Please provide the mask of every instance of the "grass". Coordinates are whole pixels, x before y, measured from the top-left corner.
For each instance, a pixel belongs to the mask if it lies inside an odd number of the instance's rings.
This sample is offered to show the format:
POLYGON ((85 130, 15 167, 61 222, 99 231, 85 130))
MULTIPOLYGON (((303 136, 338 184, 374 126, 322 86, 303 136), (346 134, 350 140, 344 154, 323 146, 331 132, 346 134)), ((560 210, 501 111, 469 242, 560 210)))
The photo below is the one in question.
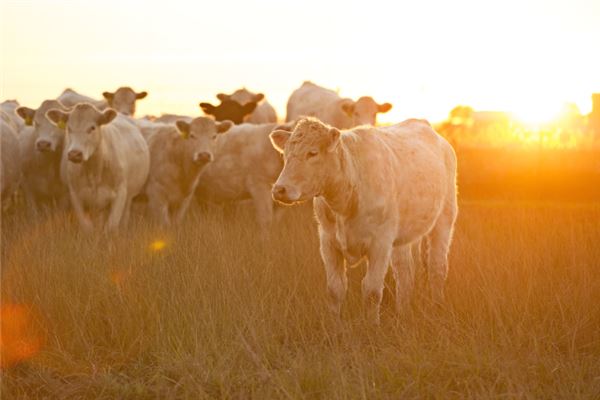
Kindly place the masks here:
POLYGON ((182 228, 165 233, 137 219, 130 229, 113 238, 81 236, 71 216, 58 215, 31 220, 18 213, 4 217, 2 232, 3 371, 1 381, 2 399, 54 398, 61 399, 250 399, 346 399, 453 398, 600 399, 600 205, 570 205, 495 203, 462 203, 451 257, 445 310, 431 308, 425 299, 417 297, 412 314, 401 320, 394 315, 392 290, 386 288, 381 327, 371 327, 361 317, 360 283, 365 265, 349 271, 350 289, 341 324, 326 315, 325 279, 319 252, 315 225, 308 208, 289 209, 269 238, 259 235, 247 209, 204 212, 195 209, 182 228))

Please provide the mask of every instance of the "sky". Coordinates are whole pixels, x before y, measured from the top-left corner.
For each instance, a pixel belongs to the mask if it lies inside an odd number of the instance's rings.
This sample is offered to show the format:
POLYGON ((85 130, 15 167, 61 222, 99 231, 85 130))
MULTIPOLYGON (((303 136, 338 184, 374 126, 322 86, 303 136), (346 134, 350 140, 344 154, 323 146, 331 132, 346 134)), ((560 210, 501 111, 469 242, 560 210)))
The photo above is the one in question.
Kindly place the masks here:
POLYGON ((103 91, 115 91, 120 85, 150 92, 148 97, 138 103, 138 115, 169 113, 200 115, 199 101, 218 102, 214 95, 243 87, 265 94, 283 120, 288 96, 307 79, 353 98, 369 95, 379 102, 391 102, 395 108, 380 117, 380 122, 392 122, 412 117, 442 120, 455 105, 464 104, 479 110, 508 111, 533 122, 540 122, 556 113, 567 102, 575 102, 584 114, 591 110, 591 92, 600 92, 600 0, 409 1, 296 0, 129 1, 1 0, 0 100, 16 98, 24 105, 36 107, 45 99, 57 97, 66 86, 98 99, 103 91))

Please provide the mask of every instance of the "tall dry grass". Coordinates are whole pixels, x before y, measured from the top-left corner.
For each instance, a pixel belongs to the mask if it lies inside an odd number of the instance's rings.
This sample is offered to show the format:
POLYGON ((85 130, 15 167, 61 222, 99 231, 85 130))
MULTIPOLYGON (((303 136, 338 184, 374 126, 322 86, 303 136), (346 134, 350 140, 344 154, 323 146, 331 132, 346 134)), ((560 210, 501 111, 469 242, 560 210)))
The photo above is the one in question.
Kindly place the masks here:
MULTIPOLYGON (((600 206, 481 203, 462 203, 451 259, 445 310, 430 308, 425 298, 416 300, 412 315, 400 320, 393 313, 392 291, 386 289, 381 327, 368 326, 361 317, 360 284, 365 265, 350 271, 350 291, 339 325, 326 314, 325 281, 314 223, 309 209, 289 209, 268 238, 259 234, 248 211, 233 210, 204 212, 195 209, 182 228, 164 233, 138 218, 130 229, 113 238, 81 236, 72 217, 58 215, 32 220, 19 213, 4 218, 2 230, 2 304, 23 305, 31 318, 13 330, 24 336, 23 342, 37 340, 42 350, 26 360, 6 366, 2 374, 2 398, 113 399, 304 398, 341 399, 458 398, 591 399, 600 397, 600 206)), ((11 322, 4 312, 3 333, 11 322)))

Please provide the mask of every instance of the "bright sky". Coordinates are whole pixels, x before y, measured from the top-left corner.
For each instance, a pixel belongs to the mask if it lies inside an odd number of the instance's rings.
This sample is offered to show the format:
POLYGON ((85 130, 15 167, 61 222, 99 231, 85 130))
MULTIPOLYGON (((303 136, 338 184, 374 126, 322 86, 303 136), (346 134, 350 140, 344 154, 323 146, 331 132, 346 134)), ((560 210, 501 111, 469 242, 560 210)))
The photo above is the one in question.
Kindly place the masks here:
POLYGON ((138 116, 166 112, 199 115, 199 101, 216 102, 216 92, 230 92, 242 86, 265 94, 284 119, 285 105, 290 93, 306 79, 340 91, 342 95, 355 98, 369 94, 380 102, 392 102, 395 108, 379 120, 387 123, 409 117, 444 118, 453 106, 466 103, 477 109, 510 111, 532 120, 547 118, 567 101, 576 103, 584 113, 591 109, 591 92, 600 92, 600 0, 408 1, 295 0, 129 1, 1 0, 1 99, 17 98, 22 104, 37 107, 43 99, 57 97, 66 86, 99 99, 102 92, 124 85, 149 92, 149 96, 138 103, 138 116))

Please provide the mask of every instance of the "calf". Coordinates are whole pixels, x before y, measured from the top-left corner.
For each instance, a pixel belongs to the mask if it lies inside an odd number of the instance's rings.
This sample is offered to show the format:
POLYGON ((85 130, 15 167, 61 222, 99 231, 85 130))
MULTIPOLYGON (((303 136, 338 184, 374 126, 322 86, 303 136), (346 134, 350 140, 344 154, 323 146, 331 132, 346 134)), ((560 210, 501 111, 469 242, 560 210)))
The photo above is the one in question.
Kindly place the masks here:
POLYGON ((260 93, 256 94, 251 92, 244 88, 235 91, 233 94, 229 95, 222 93, 218 93, 217 98, 222 101, 231 100, 238 102, 241 106, 251 102, 255 102, 258 104, 253 112, 244 118, 244 122, 259 124, 260 123, 273 123, 277 122, 277 117, 274 107, 264 98, 264 94, 260 93))
POLYGON ((71 202, 83 230, 90 231, 94 228, 91 216, 96 213, 108 214, 104 225, 105 231, 116 231, 121 224, 127 224, 132 200, 142 189, 147 179, 149 168, 149 154, 148 147, 138 128, 134 124, 111 108, 101 111, 87 103, 79 103, 70 111, 51 109, 46 114, 47 118, 58 127, 66 131, 66 143, 61 165, 61 172, 68 186, 71 202))
POLYGON ((324 122, 340 129, 346 129, 361 125, 375 125, 377 113, 384 113, 389 111, 392 107, 391 103, 378 104, 370 97, 364 96, 355 101, 348 98, 341 98, 336 92, 319 86, 311 82, 305 81, 302 86, 292 93, 288 101, 286 121, 293 121, 304 116, 312 116, 317 118, 324 122))
POLYGON ((186 213, 198 183, 200 173, 204 167, 213 160, 213 152, 214 143, 219 135, 227 131, 233 124, 228 121, 218 122, 206 117, 199 117, 190 122, 177 121, 176 125, 162 124, 156 124, 156 130, 148 139, 151 163, 149 176, 145 188, 145 193, 148 199, 148 204, 153 216, 166 227, 173 222, 181 223, 186 213))
POLYGON ((315 119, 301 119, 292 133, 276 129, 271 135, 273 146, 284 154, 285 165, 272 191, 275 200, 288 204, 312 199, 319 226, 320 248, 326 272, 330 308, 338 317, 347 289, 346 263, 350 268, 366 258, 369 267, 361 285, 369 319, 379 324, 379 311, 385 276, 391 262, 396 282, 396 307, 399 312, 404 311, 409 303, 414 283, 414 266, 409 262, 411 245, 425 239, 429 246, 428 262, 430 286, 434 301, 441 302, 448 269, 447 256, 457 213, 456 176, 456 157, 451 147, 426 121, 410 120, 385 128, 362 127, 341 133, 337 128, 330 127, 315 119))

